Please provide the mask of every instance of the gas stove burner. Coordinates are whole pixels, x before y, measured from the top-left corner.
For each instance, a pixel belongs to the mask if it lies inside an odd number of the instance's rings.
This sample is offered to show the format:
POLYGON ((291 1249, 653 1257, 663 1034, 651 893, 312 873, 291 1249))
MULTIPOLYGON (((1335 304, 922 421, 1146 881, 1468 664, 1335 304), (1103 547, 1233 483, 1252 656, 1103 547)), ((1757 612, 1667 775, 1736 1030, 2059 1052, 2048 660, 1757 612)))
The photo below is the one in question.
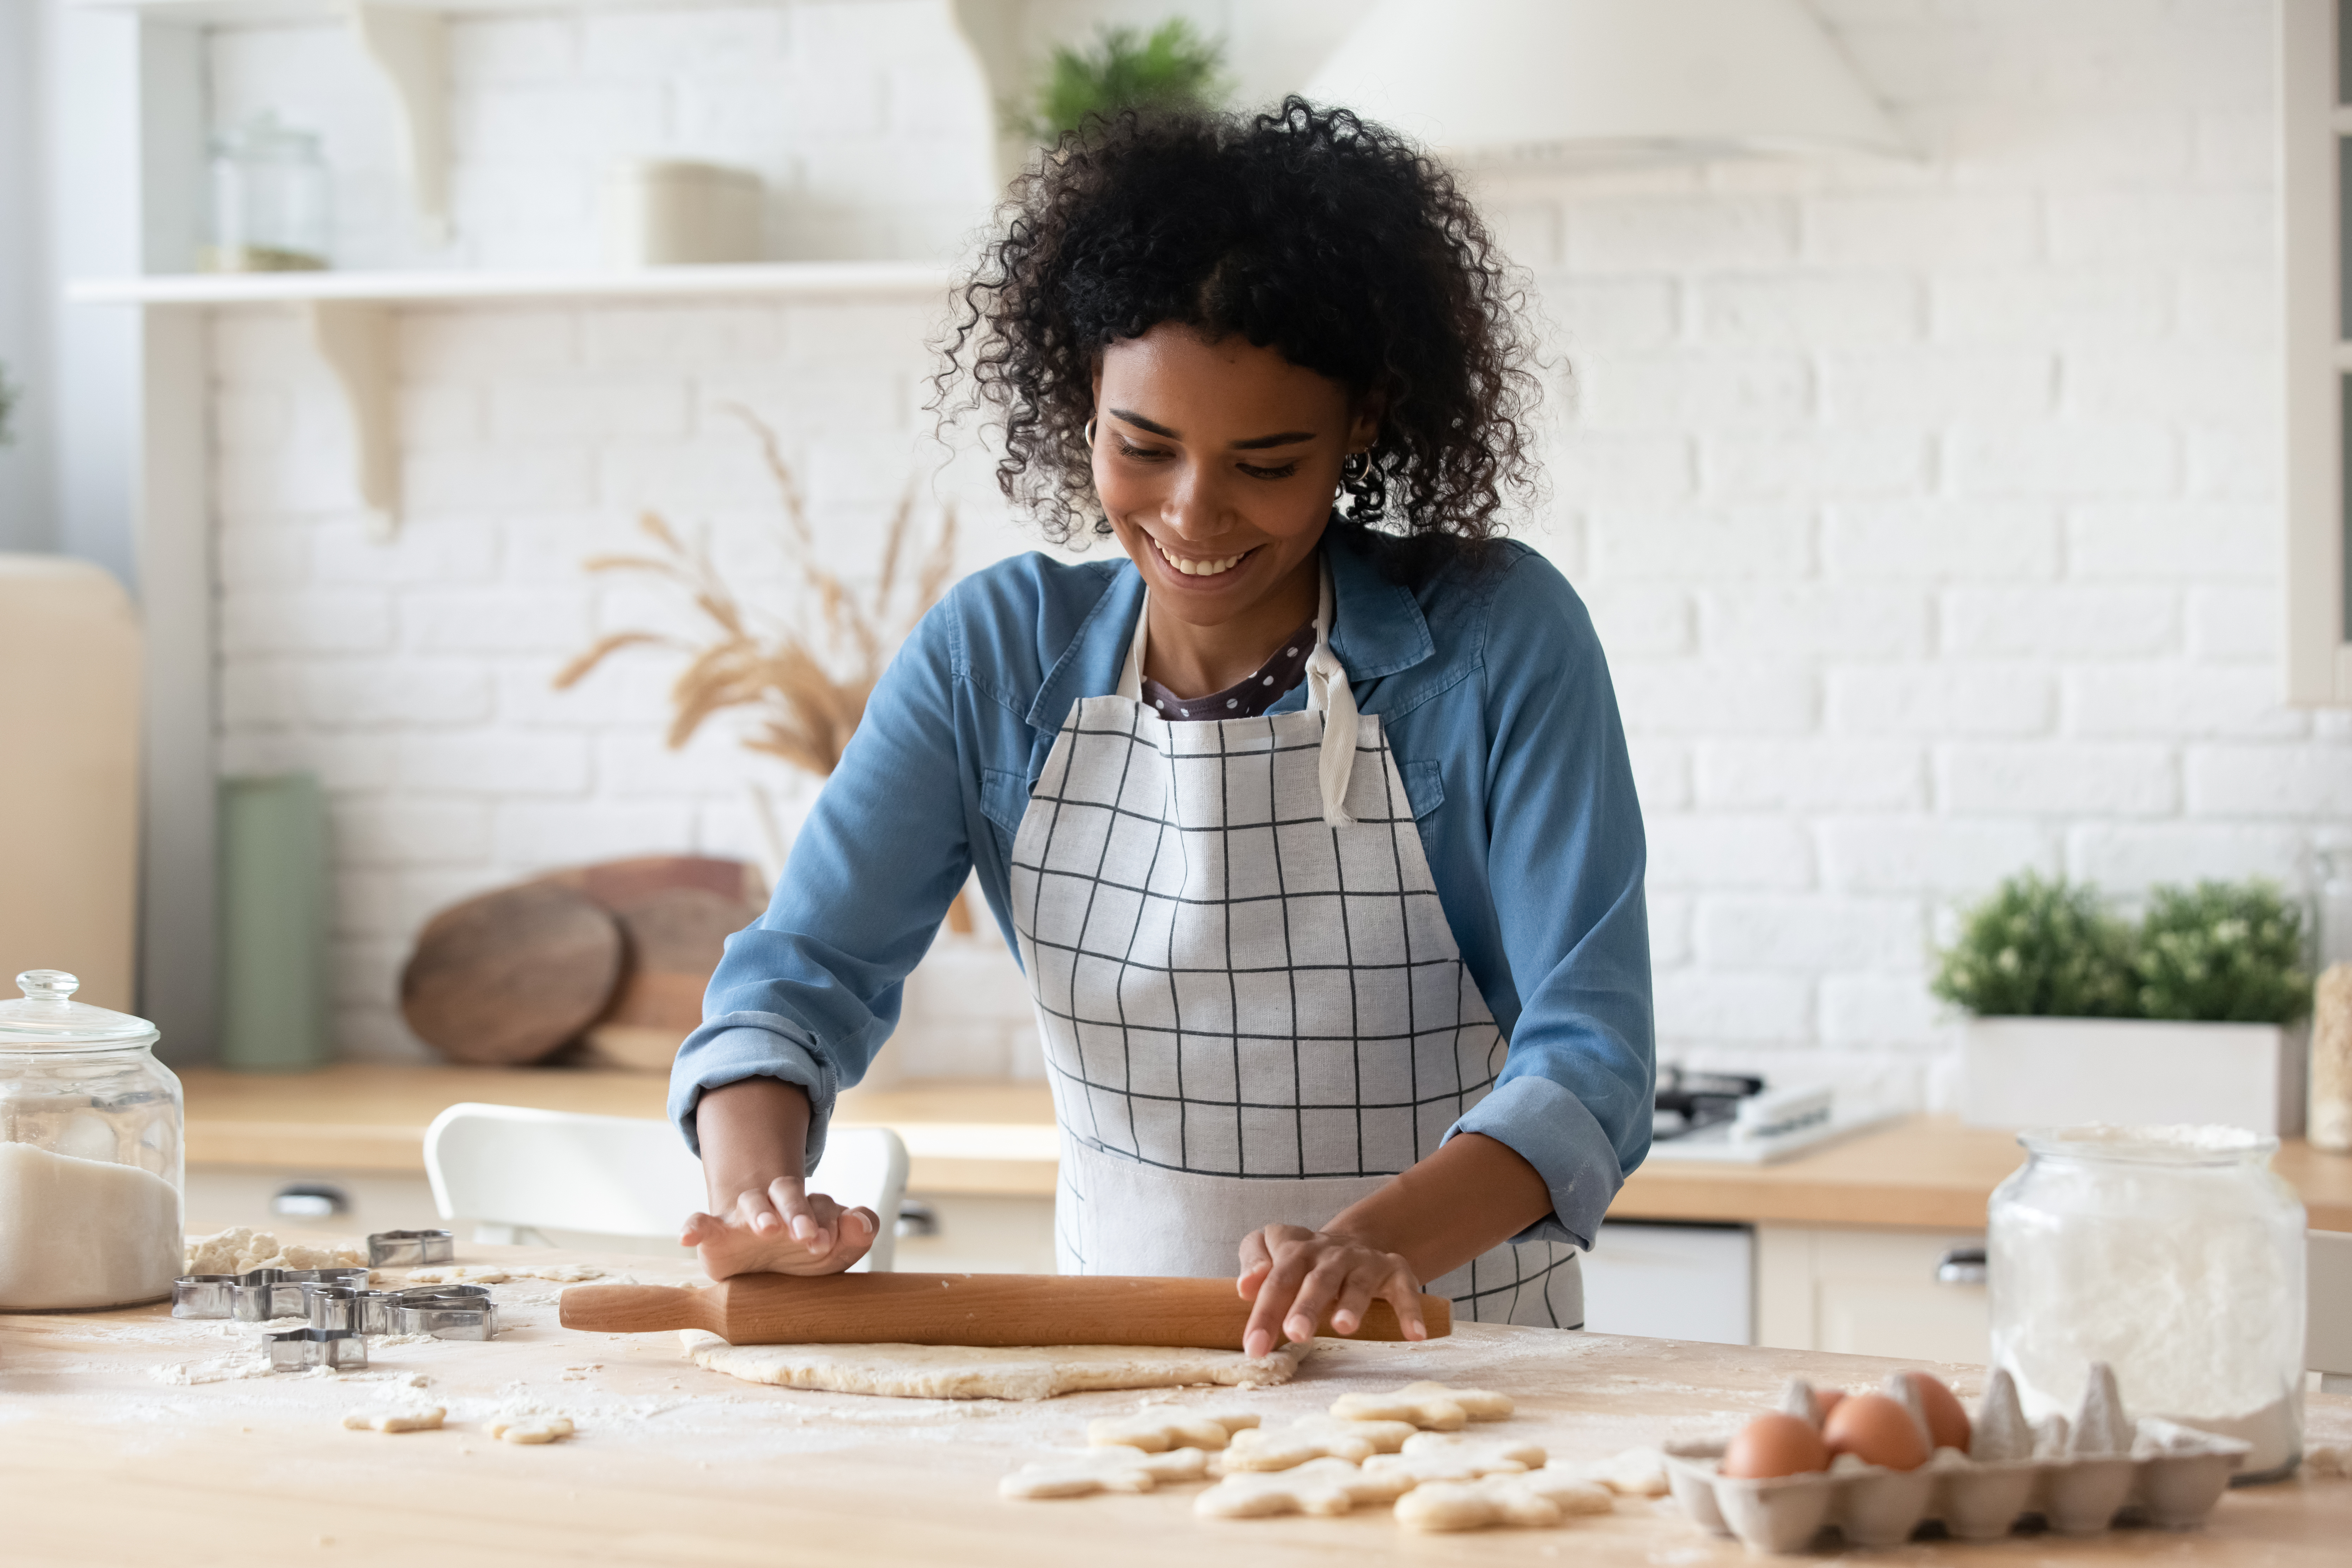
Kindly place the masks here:
POLYGON ((1765 1081, 1751 1076, 1692 1072, 1670 1066, 1661 1069, 1654 1101, 1654 1141, 1672 1140, 1735 1120, 1740 1101, 1762 1093, 1765 1081))

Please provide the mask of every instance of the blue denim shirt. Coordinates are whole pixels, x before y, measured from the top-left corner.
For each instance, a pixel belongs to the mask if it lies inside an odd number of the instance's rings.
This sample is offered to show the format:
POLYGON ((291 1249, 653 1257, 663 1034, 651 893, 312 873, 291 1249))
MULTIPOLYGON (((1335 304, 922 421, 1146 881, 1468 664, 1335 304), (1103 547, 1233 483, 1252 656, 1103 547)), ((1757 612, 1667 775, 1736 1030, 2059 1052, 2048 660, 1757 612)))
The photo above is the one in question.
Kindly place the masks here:
MULTIPOLYGON (((1410 797, 1445 915, 1468 968, 1510 1045, 1496 1089, 1454 1127, 1508 1144, 1544 1177, 1554 1213, 1517 1238, 1591 1243, 1609 1202, 1650 1146, 1654 1061, 1642 821, 1607 666, 1584 607, 1563 576, 1542 557, 1514 542, 1483 572, 1450 566, 1407 586, 1383 576, 1360 532, 1336 522, 1325 538, 1336 595, 1332 642, 1361 710, 1381 716, 1410 797)), ((1075 700, 1114 691, 1145 595, 1141 576, 1126 559, 1070 563, 1031 553, 966 577, 925 617, 885 673, 835 773, 821 791, 765 915, 729 941, 706 997, 704 1025, 685 1041, 674 1067, 669 1108, 691 1145, 701 1093, 759 1074, 803 1086, 814 1110, 807 1157, 814 1171, 838 1089, 857 1082, 897 1024, 903 979, 920 959, 972 868, 1009 944, 1008 861, 1029 793, 1075 700)), ((1273 711, 1303 708, 1302 682, 1273 711)))

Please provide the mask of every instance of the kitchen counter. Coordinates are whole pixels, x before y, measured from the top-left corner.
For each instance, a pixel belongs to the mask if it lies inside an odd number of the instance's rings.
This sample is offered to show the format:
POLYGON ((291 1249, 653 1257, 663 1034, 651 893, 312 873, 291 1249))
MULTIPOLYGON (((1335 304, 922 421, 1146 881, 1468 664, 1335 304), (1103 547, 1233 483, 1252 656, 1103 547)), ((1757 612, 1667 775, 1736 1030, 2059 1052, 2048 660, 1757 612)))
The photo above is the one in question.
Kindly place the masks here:
MULTIPOLYGON (((1422 1538, 1402 1532, 1381 1507, 1339 1518, 1209 1521, 1191 1512, 1191 1483, 1144 1495, 1014 1504, 994 1496, 997 1478, 1045 1448, 1081 1442, 1085 1420, 1140 1404, 1138 1393, 1081 1394, 1037 1404, 894 1400, 803 1393, 736 1383, 682 1361, 674 1335, 592 1335, 556 1325, 554 1285, 522 1279, 494 1287, 507 1327, 489 1343, 376 1342, 367 1373, 174 1381, 231 1365, 256 1326, 173 1321, 162 1306, 103 1314, 0 1315, 0 1472, 10 1476, 9 1563, 31 1565, 295 1552, 337 1562, 716 1563, 778 1561, 1052 1565, 1381 1563, 1754 1565, 1737 1543, 1700 1533, 1669 1503, 1624 1499, 1614 1515, 1549 1528, 1422 1538), (396 1436, 341 1429, 341 1414, 398 1393, 447 1407, 447 1429, 396 1436), (580 1429, 572 1441, 533 1448, 488 1440, 482 1421, 520 1405, 570 1415, 580 1429)), ((1853 1357, 1471 1325, 1452 1338, 1413 1347, 1332 1344, 1279 1390, 1177 1392, 1181 1404, 1256 1408, 1273 1423, 1325 1408, 1339 1392, 1385 1390, 1414 1376, 1503 1390, 1521 1404, 1508 1428, 1571 1460, 1724 1429, 1769 1404, 1791 1374, 1845 1388, 1875 1384, 1895 1363, 1853 1357)), ((2098 1568, 2117 1563, 2334 1565, 2352 1533, 2352 1481, 2315 1479, 2231 1492, 2197 1532, 2125 1530, 2085 1540, 2020 1534, 1995 1544, 1914 1544, 1903 1560, 2098 1568)), ((683 1279, 685 1267, 664 1260, 469 1246, 460 1261, 593 1262, 650 1282, 683 1279)), ((2311 1398, 2307 1428, 2321 1442, 2352 1438, 2352 1397, 2311 1398)), ((1973 1374, 1941 1370, 1971 1396, 1973 1374)))
MULTIPOLYGON (((423 1175, 423 1133, 436 1116, 454 1103, 475 1101, 588 1114, 658 1119, 666 1115, 667 1079, 663 1075, 593 1069, 510 1068, 340 1064, 307 1073, 268 1075, 201 1068, 181 1069, 186 1102, 187 1160, 190 1166, 278 1170, 291 1175, 333 1171, 423 1175)), ((1054 1191, 1057 1157, 1049 1092, 1041 1083, 926 1082, 903 1089, 854 1089, 842 1096, 835 1121, 842 1126, 889 1125, 909 1149, 909 1191, 1049 1197, 1054 1191)))
MULTIPOLYGON (((201 1068, 185 1070, 190 1165, 280 1169, 291 1173, 326 1169, 420 1173, 423 1129, 445 1107, 466 1100, 618 1116, 661 1117, 667 1083, 658 1075, 568 1069, 507 1069, 344 1064, 302 1075, 264 1076, 201 1068)), ((1899 1120, 1774 1165, 1752 1166, 1654 1159, 1633 1173, 1610 1211, 1612 1218, 1974 1230, 1984 1227, 1986 1197, 2024 1158, 2011 1133, 1962 1127, 1955 1118, 1917 1116, 1899 1120)), ((917 1082, 902 1088, 850 1090, 841 1098, 842 1125, 888 1125, 899 1132, 910 1152, 909 1191, 1050 1197, 1057 1167, 1050 1092, 1042 1082, 917 1082)), ((2352 1156, 2319 1152, 2297 1139, 2284 1144, 2273 1167, 2302 1194, 2314 1228, 2352 1231, 2352 1156)))

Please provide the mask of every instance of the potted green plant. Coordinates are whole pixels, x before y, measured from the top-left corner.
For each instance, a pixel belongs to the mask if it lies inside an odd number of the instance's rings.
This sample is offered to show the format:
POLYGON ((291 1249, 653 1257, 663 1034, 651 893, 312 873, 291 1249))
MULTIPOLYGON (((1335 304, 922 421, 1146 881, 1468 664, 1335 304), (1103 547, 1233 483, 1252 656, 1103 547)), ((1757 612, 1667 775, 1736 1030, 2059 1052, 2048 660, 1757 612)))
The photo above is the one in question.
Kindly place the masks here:
POLYGON ((1221 43, 1202 38, 1186 19, 1177 16, 1145 36, 1129 27, 1112 26, 1100 29, 1092 49, 1056 46, 1030 106, 1007 115, 1014 130, 1049 146, 1092 119, 1107 119, 1129 109, 1150 110, 1213 110, 1223 103, 1231 89, 1223 75, 1223 50, 1221 43))
POLYGON ((2305 1020, 2311 1004, 2301 912, 2273 886, 2259 881, 2156 888, 2138 923, 2119 919, 2094 889, 2026 874, 2011 879, 1964 914, 1958 938, 1940 954, 1934 992, 1969 1014, 1961 1029, 1962 1119, 1972 1124, 2010 1128, 2090 1121, 2126 1123, 2227 1123, 2282 1136, 2303 1130, 2305 1020))

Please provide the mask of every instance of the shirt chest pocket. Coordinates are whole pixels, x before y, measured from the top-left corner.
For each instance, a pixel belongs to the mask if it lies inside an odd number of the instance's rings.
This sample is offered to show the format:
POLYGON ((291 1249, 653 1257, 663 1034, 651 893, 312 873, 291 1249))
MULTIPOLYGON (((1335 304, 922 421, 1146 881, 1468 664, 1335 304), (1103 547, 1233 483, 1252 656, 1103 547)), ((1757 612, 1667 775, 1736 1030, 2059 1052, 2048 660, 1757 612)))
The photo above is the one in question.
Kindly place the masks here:
POLYGON ((1024 773, 984 768, 982 779, 981 802, 982 812, 997 831, 1000 849, 1008 859, 1023 817, 1029 804, 1030 790, 1024 773))
POLYGON ((1440 763, 1435 761, 1409 761, 1399 759, 1399 771, 1412 812, 1417 821, 1425 821, 1444 801, 1444 790, 1440 763))

